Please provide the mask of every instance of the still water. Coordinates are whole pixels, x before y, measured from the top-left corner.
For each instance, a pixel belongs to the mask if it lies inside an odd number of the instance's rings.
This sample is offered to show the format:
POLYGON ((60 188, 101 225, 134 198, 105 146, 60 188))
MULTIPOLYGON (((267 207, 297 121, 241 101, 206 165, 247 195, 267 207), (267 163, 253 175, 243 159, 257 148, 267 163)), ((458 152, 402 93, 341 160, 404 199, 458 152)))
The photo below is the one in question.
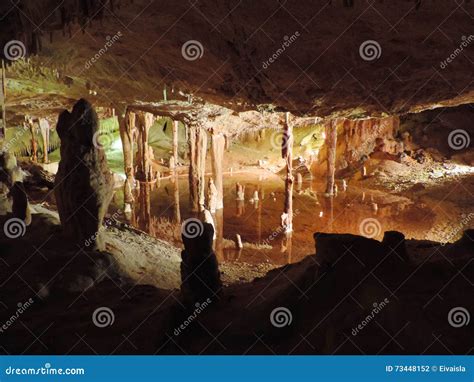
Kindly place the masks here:
MULTIPOLYGON (((312 181, 295 184, 293 200, 294 219, 293 224, 294 231, 291 236, 287 236, 280 227, 280 219, 284 203, 284 179, 272 174, 240 173, 224 176, 224 208, 213 215, 216 227, 215 251, 219 262, 234 262, 283 264, 300 261, 306 256, 315 252, 313 234, 317 232, 340 233, 349 233, 371 237, 380 241, 385 231, 394 230, 403 232, 407 239, 425 239, 439 241, 443 239, 436 228, 450 226, 449 221, 458 221, 462 211, 453 206, 444 206, 441 211, 434 207, 434 203, 415 201, 405 197, 351 186, 345 191, 332 198, 324 196, 324 184, 312 181), (236 201, 235 186, 237 182, 245 186, 245 201, 236 201), (236 233, 241 236, 244 246, 242 250, 236 249, 235 241, 236 233), (252 200, 255 190, 259 195, 259 201, 252 200)), ((197 215, 191 210, 187 175, 182 177, 162 179, 153 185, 143 186, 136 192, 132 215, 129 220, 132 225, 152 235, 181 247, 180 233, 182 221, 197 215)), ((114 200, 119 201, 123 198, 119 191, 114 200)), ((112 208, 119 208, 118 202, 112 208)))

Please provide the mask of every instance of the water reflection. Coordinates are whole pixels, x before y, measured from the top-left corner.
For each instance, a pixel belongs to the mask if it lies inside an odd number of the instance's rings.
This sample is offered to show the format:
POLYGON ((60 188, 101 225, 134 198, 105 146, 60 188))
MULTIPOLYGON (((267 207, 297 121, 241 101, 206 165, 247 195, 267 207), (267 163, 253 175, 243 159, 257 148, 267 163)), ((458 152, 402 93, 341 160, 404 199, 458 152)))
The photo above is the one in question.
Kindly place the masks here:
MULTIPOLYGON (((366 221, 376 222, 375 230, 369 234, 381 241, 384 231, 393 230, 404 232, 407 238, 441 240, 429 232, 436 225, 443 225, 449 217, 444 213, 437 213, 429 205, 413 201, 407 198, 377 191, 359 189, 352 187, 334 197, 324 197, 324 184, 316 182, 304 182, 296 187, 294 194, 294 212, 293 231, 291 235, 286 234, 281 227, 281 216, 285 195, 285 185, 281 178, 271 175, 263 177, 252 174, 236 174, 224 178, 224 208, 213 214, 216 228, 215 253, 220 262, 238 261, 252 263, 268 262, 282 264, 299 261, 309 254, 314 253, 313 232, 322 232, 368 234, 363 225, 366 221), (236 193, 236 182, 245 187, 245 200, 238 200, 236 193), (235 240, 238 233, 244 242, 243 249, 239 250, 235 240)), ((180 224, 182 220, 195 216, 189 201, 188 181, 187 177, 173 177, 154 184, 142 183, 140 189, 135 191, 135 203, 132 209, 131 224, 143 231, 181 247, 180 224)), ((461 212, 452 206, 446 209, 455 217, 461 212)))

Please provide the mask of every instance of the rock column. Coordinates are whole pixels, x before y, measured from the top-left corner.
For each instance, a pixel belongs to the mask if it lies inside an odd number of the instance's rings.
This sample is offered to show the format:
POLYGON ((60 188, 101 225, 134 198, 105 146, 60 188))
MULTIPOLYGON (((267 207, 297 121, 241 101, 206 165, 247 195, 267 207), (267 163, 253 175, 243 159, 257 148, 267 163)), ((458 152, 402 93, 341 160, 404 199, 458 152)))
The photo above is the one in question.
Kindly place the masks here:
POLYGON ((119 128, 123 151, 124 161, 124 171, 126 179, 124 185, 124 202, 126 206, 125 210, 128 210, 127 205, 130 207, 134 200, 133 193, 134 175, 133 152, 133 132, 136 128, 136 114, 127 110, 123 119, 121 113, 118 114, 119 122, 119 128))
POLYGON ((332 196, 334 195, 335 177, 336 150, 337 138, 337 126, 336 121, 332 120, 326 124, 326 131, 327 153, 327 181, 326 194, 332 196))
POLYGON ((216 209, 223 209, 223 159, 226 141, 223 134, 216 134, 212 133, 212 168, 215 186, 217 190, 217 200, 216 209))
POLYGON ((55 195, 59 214, 64 233, 73 242, 84 248, 86 242, 93 242, 98 249, 104 249, 99 235, 103 219, 113 195, 113 176, 108 167, 104 151, 94 145, 94 136, 99 130, 99 124, 96 112, 88 101, 81 99, 74 106, 71 113, 66 110, 61 113, 58 119, 57 132, 61 141, 60 153, 61 157, 57 174, 55 180, 55 195))
POLYGON ((286 163, 285 195, 284 211, 281 217, 281 224, 287 234, 293 231, 292 221, 293 219, 293 187, 294 181, 292 165, 293 134, 293 128, 289 120, 289 113, 287 112, 285 117, 284 130, 282 144, 282 156, 286 163))
POLYGON ((143 182, 150 182, 156 180, 156 175, 153 169, 152 165, 153 153, 151 148, 148 144, 149 131, 154 122, 154 118, 153 114, 146 112, 141 112, 137 114, 138 124, 138 158, 136 178, 143 182))

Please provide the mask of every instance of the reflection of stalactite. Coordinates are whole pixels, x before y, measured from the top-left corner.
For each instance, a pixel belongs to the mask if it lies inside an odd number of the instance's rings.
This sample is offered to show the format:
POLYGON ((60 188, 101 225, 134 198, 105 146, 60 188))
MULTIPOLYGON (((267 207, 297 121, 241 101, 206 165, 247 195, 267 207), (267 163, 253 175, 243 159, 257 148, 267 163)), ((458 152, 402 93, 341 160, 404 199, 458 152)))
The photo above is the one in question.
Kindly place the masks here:
POLYGON ((224 261, 224 222, 223 209, 218 209, 214 215, 215 217, 216 238, 214 243, 215 247, 215 252, 218 260, 220 261, 224 261))
POLYGON ((151 207, 151 203, 150 198, 153 185, 146 183, 141 183, 138 191, 139 195, 138 200, 138 213, 136 213, 136 222, 138 227, 145 232, 149 233, 150 235, 154 235, 154 227, 152 223, 151 207))
POLYGON ((172 181, 173 186, 174 204, 174 220, 177 224, 181 222, 180 203, 179 184, 179 183, 177 178, 173 178, 172 181))

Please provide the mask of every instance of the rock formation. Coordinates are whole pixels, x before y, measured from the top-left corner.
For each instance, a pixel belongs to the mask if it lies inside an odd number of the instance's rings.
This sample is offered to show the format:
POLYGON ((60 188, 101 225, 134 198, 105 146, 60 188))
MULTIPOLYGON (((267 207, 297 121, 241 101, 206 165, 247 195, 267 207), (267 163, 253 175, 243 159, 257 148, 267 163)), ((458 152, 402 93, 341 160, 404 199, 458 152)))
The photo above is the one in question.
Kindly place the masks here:
POLYGON ((212 224, 206 223, 202 223, 196 220, 192 219, 184 222, 182 238, 185 247, 181 254, 182 258, 181 269, 181 278, 182 282, 181 289, 186 304, 190 304, 199 303, 209 298, 213 301, 220 290, 222 285, 216 257, 212 249, 214 232, 212 224), (197 231, 192 231, 192 225, 196 225, 197 231))
POLYGON ((31 221, 31 213, 29 204, 23 181, 23 173, 21 169, 18 165, 15 156, 7 152, 0 153, 0 183, 3 183, 8 191, 8 197, 11 198, 11 209, 13 217, 22 220, 26 225, 30 225, 31 221))
POLYGON ((95 111, 88 101, 81 99, 75 104, 71 113, 66 110, 60 114, 57 126, 57 132, 61 140, 61 159, 55 181, 55 193, 60 219, 65 235, 79 245, 83 247, 86 240, 91 240, 96 243, 97 249, 102 249, 99 232, 113 192, 113 178, 107 164, 104 151, 94 145, 94 135, 98 133, 99 129, 98 119, 95 111))

